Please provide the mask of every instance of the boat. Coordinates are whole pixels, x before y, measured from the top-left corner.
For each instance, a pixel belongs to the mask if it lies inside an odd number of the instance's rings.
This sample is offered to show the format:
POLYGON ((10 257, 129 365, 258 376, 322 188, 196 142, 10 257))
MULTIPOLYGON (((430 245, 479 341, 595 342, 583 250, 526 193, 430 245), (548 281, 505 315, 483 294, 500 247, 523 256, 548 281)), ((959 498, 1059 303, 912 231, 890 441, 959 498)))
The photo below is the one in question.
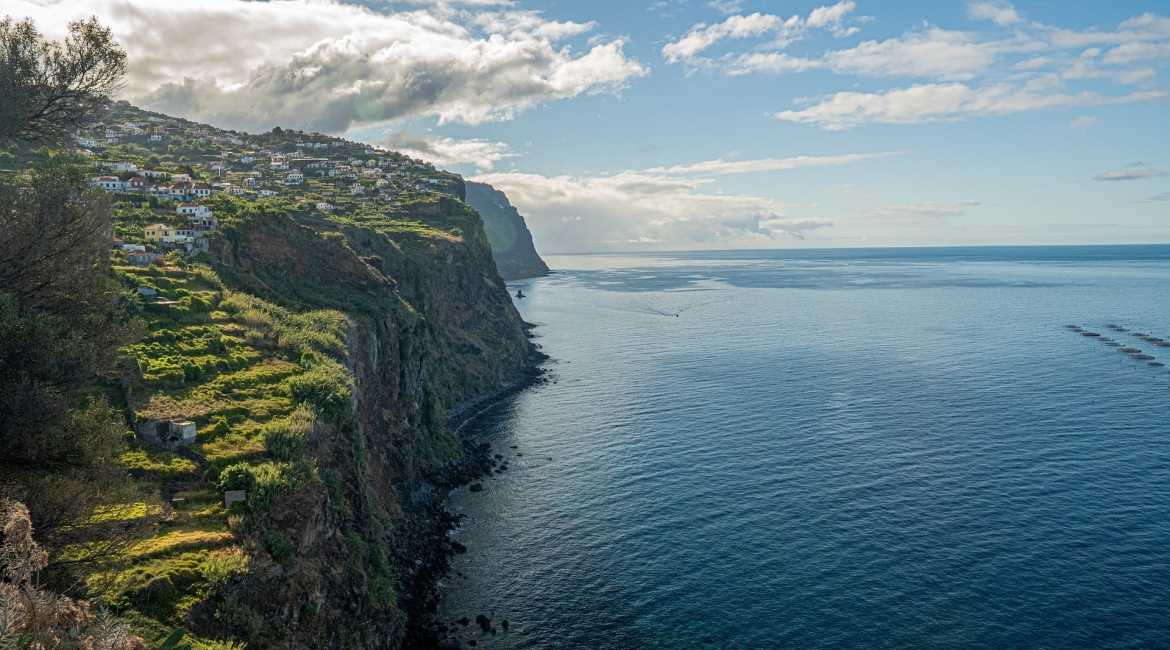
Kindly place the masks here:
POLYGON ((1114 341, 1115 339, 1108 337, 1102 337, 1098 339, 1098 340, 1102 342, 1107 342, 1114 341))
POLYGON ((1099 337, 1102 335, 1101 334, 1094 332, 1081 332, 1080 336, 1085 337, 1099 337))
POLYGON ((1118 342, 1105 342, 1104 344, 1105 346, 1114 347, 1118 347, 1123 345, 1122 343, 1118 342))
POLYGON ((1155 359, 1155 357, 1151 355, 1143 354, 1133 354, 1128 356, 1129 359, 1140 360, 1148 360, 1155 359))
POLYGON ((1141 351, 1140 349, 1127 347, 1122 347, 1117 350, 1117 352, 1122 353, 1140 353, 1141 351))
POLYGON ((1142 333, 1134 332, 1129 334, 1132 337, 1137 337, 1139 338, 1146 337, 1149 335, 1142 333))
POLYGON ((1076 325, 1064 325, 1063 328, 1068 329, 1080 329, 1080 326, 1076 325))
POLYGON ((1157 337, 1149 336, 1147 337, 1142 337, 1141 340, 1144 341, 1156 343, 1159 342, 1163 342, 1163 339, 1157 337))
POLYGON ((514 297, 519 298, 523 298, 525 297, 522 291, 523 290, 518 290, 516 296, 514 297))
POLYGON ((1149 361, 1148 366, 1153 367, 1164 367, 1165 365, 1164 363, 1158 362, 1150 362, 1149 361))
POLYGON ((1170 342, 1155 342, 1152 344, 1156 347, 1170 347, 1170 342))

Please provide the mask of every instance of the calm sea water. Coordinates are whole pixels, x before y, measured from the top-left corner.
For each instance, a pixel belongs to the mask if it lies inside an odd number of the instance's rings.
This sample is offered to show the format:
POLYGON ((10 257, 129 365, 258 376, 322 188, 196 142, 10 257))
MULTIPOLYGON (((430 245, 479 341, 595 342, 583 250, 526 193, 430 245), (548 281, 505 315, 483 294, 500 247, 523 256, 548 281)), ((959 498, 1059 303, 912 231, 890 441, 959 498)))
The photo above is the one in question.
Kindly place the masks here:
MULTIPOLYGON (((495 408, 474 427, 509 463, 480 493, 453 492, 450 504, 468 517, 455 537, 469 548, 446 583, 445 619, 491 615, 499 634, 481 634, 472 622, 463 637, 488 648, 1170 648, 1170 375, 1059 326, 1120 324, 1170 340, 1170 246, 730 253, 550 259, 557 275, 514 285, 530 297, 516 302, 550 357, 550 382, 495 408)), ((1170 348, 1134 345, 1170 363, 1170 348)))

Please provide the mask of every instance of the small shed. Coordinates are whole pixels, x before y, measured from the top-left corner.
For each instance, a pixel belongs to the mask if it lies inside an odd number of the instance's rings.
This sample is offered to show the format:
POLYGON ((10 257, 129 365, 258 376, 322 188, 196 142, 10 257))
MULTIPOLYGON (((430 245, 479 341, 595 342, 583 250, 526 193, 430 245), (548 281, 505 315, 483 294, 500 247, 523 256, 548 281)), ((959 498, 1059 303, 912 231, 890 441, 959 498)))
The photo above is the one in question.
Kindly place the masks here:
POLYGON ((230 508, 233 503, 240 502, 246 502, 246 491, 242 490, 238 490, 236 491, 225 491, 224 498, 224 504, 225 508, 230 508))
POLYGON ((189 446, 195 443, 196 439, 196 426, 194 422, 183 420, 170 420, 170 438, 174 443, 175 446, 189 446))

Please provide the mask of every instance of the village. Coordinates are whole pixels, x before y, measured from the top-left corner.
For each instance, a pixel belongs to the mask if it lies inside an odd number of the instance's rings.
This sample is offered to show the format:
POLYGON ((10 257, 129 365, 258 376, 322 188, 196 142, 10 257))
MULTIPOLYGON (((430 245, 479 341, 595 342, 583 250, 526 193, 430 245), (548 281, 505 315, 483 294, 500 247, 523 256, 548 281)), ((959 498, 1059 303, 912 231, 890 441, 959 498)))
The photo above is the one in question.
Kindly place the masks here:
POLYGON ((455 194, 456 179, 430 164, 398 153, 336 137, 279 129, 257 135, 224 130, 143 111, 120 101, 110 112, 110 119, 93 131, 76 135, 77 153, 89 158, 95 171, 89 184, 114 193, 119 216, 138 215, 136 219, 121 218, 112 245, 129 266, 147 266, 175 251, 186 259, 208 250, 211 237, 220 227, 212 208, 203 204, 217 195, 255 201, 273 199, 311 215, 334 214, 374 209, 384 213, 421 194, 455 194), (144 212, 151 216, 142 224, 144 212))

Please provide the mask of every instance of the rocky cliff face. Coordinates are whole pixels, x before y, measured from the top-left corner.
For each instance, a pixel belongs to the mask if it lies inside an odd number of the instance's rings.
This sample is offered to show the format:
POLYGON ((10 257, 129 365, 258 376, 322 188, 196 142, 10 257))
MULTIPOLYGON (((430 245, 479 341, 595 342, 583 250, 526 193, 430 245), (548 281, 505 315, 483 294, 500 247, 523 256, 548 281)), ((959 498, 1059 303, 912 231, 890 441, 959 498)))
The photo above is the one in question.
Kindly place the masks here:
MULTIPOLYGON (((227 286, 293 309, 335 309, 345 313, 349 323, 345 357, 338 360, 352 373, 353 391, 348 410, 321 418, 309 438, 320 480, 306 484, 249 523, 252 530, 279 531, 295 550, 281 562, 262 550, 255 550, 253 569, 242 583, 189 614, 192 628, 209 632, 224 626, 225 598, 249 620, 231 624, 252 626, 250 647, 313 648, 401 648, 410 627, 426 614, 427 604, 419 595, 434 578, 432 557, 447 553, 444 516, 433 507, 437 501, 418 496, 441 491, 430 484, 459 461, 462 444, 447 420, 464 403, 517 385, 538 354, 526 338, 522 322, 493 263, 482 224, 474 212, 454 199, 443 198, 420 211, 447 224, 458 223, 458 235, 407 236, 281 213, 228 229, 212 249, 213 266, 227 286)), ((254 548, 262 548, 265 540, 253 540, 254 548)))
POLYGON ((531 235, 523 218, 510 203, 504 193, 487 184, 466 182, 466 202, 480 212, 495 261, 500 274, 506 280, 512 280, 544 276, 549 273, 548 267, 536 252, 531 235))

